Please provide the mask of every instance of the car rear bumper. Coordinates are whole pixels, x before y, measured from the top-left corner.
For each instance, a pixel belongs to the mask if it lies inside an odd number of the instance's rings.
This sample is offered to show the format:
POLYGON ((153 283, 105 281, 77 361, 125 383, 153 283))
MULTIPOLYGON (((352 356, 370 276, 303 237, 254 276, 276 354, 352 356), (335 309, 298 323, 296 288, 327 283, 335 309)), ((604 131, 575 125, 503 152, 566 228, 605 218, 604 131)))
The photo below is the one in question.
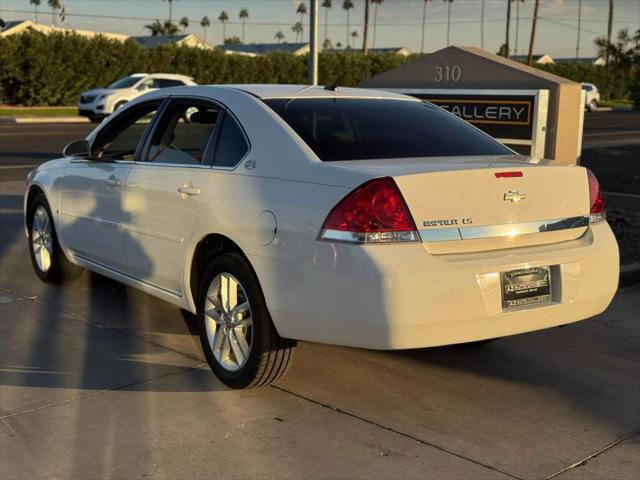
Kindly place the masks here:
POLYGON ((431 255, 418 243, 407 244, 358 246, 318 241, 307 261, 301 263, 280 261, 261 257, 249 257, 258 274, 275 325, 281 335, 288 338, 376 349, 407 349, 468 342, 516 334, 566 324, 594 316, 607 308, 617 288, 619 269, 618 245, 608 225, 602 223, 590 227, 581 238, 555 244, 476 253, 431 255), (499 272, 537 266, 552 266, 553 301, 549 305, 507 312, 503 312, 499 272))

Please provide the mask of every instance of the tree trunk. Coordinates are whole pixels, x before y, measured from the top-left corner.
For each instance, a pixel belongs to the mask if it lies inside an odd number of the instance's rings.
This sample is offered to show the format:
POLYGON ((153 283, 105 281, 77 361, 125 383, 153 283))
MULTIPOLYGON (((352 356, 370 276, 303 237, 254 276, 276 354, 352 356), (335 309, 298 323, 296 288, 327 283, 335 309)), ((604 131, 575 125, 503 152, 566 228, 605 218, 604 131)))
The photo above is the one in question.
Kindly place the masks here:
POLYGON ((451 45, 450 44, 450 34, 451 14, 451 0, 448 3, 447 23, 447 46, 451 45))
POLYGON ((481 18, 480 22, 481 34, 481 49, 484 50, 484 22, 485 4, 485 0, 482 0, 481 7, 481 18))
POLYGON ((377 20, 377 12, 378 6, 377 2, 374 6, 374 10, 373 29, 373 40, 372 45, 374 49, 376 45, 377 20))
POLYGON ((325 44, 328 37, 328 12, 329 10, 326 6, 325 8, 325 44))
POLYGON ((506 27, 505 50, 505 57, 509 59, 510 47, 510 30, 511 8, 511 0, 506 0, 507 2, 507 10, 506 27))
POLYGON ((424 0, 423 3, 422 27, 421 46, 421 54, 424 54, 425 32, 426 16, 427 2, 428 1, 424 0))
POLYGON ((534 11, 532 20, 532 24, 530 42, 529 49, 527 65, 531 66, 533 61, 533 51, 535 42, 535 38, 537 22, 538 13, 539 5, 539 0, 535 0, 534 11))
POLYGON ((515 38, 514 55, 517 55, 518 53, 519 30, 519 19, 520 21, 519 8, 520 0, 516 0, 516 23, 515 38))
POLYGON ((580 46, 581 28, 581 0, 578 0, 578 28, 577 32, 576 53, 576 59, 580 58, 579 57, 580 46))
POLYGON ((347 27, 346 34, 346 43, 348 47, 350 44, 349 34, 351 33, 349 31, 350 27, 350 11, 351 10, 347 9, 347 22, 346 29, 347 27))
POLYGON ((362 51, 364 55, 368 55, 368 38, 369 16, 369 0, 365 0, 364 24, 363 31, 363 44, 362 51))
POLYGON ((609 65, 610 50, 611 42, 612 31, 613 21, 614 5, 613 0, 609 0, 609 14, 608 19, 607 42, 607 46, 605 54, 605 65, 609 65))

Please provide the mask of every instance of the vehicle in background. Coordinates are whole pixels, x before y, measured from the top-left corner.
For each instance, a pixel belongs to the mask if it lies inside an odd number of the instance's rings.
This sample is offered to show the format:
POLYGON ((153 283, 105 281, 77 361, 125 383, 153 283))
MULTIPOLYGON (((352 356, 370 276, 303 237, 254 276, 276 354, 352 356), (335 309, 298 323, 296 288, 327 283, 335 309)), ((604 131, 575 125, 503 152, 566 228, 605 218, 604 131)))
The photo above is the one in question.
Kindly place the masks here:
POLYGON ((87 117, 93 122, 97 122, 117 110, 129 101, 145 93, 158 89, 177 86, 196 85, 192 78, 184 75, 163 73, 148 74, 144 73, 136 73, 113 82, 107 88, 90 90, 81 94, 78 104, 79 115, 87 117))
POLYGON ((583 90, 585 91, 585 107, 588 111, 593 112, 597 110, 600 99, 600 93, 598 89, 594 84, 588 83, 583 82, 581 85, 583 90))

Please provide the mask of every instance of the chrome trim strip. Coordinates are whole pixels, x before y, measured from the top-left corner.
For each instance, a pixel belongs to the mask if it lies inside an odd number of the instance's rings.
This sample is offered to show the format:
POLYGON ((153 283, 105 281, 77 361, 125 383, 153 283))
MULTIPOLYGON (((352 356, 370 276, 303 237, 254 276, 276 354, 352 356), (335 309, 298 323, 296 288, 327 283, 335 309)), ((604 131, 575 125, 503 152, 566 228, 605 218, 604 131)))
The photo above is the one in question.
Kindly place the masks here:
POLYGON ((559 219, 537 221, 483 226, 438 229, 430 230, 420 230, 420 236, 423 242, 433 242, 480 239, 487 238, 512 237, 530 234, 563 230, 587 227, 589 224, 589 216, 579 216, 559 219))

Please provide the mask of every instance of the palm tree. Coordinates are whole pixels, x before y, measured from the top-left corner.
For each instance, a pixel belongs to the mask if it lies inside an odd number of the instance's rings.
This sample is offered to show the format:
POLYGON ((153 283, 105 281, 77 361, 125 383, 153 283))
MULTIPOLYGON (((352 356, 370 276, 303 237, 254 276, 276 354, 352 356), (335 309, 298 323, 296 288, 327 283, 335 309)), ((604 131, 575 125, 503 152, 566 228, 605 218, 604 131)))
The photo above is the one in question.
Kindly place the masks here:
POLYGON ((330 8, 331 10, 332 6, 332 0, 323 0, 321 7, 325 8, 325 43, 328 37, 328 13, 330 8))
POLYGON ((579 57, 580 45, 581 21, 581 18, 582 4, 581 0, 578 0, 578 25, 577 32, 576 53, 576 61, 579 57))
POLYGON ((322 46, 323 50, 329 50, 333 49, 332 43, 330 39, 326 38, 324 39, 322 46))
POLYGON ((524 0, 513 0, 516 1, 516 23, 515 38, 515 42, 514 55, 518 55, 518 50, 519 30, 519 22, 520 18, 519 9, 519 4, 524 2, 524 0))
POLYGON ((296 42, 298 42, 298 38, 300 37, 301 38, 303 31, 303 27, 301 22, 296 22, 291 28, 291 29, 296 35, 296 42))
POLYGON ((352 34, 350 34, 353 40, 353 43, 352 48, 355 48, 355 42, 359 35, 358 34, 357 30, 355 30, 350 33, 352 34))
POLYGON ((226 39, 226 22, 227 22, 229 18, 227 13, 223 10, 220 14, 218 18, 218 20, 222 23, 223 27, 223 39, 222 43, 224 44, 224 40, 226 39))
POLYGON ((38 6, 40 6, 41 2, 41 0, 30 0, 30 4, 34 6, 35 19, 35 23, 38 23, 38 6))
POLYGON ((363 45, 362 50, 364 55, 368 54, 368 38, 369 16, 369 0, 365 0, 364 22, 363 33, 363 45))
MULTIPOLYGON (((612 27, 613 22, 614 6, 613 0, 609 0, 609 9, 608 22, 607 39, 607 43, 610 47, 611 43, 612 27)), ((605 65, 608 66, 609 64, 609 47, 605 52, 605 65)))
MULTIPOLYGON (((169 9, 169 21, 172 22, 172 3, 177 0, 167 0, 166 1, 168 1, 169 9)), ((164 1, 166 0, 163 0, 164 3, 164 1)))
POLYGON ((56 24, 55 15, 56 10, 60 9, 61 5, 59 0, 48 0, 48 4, 51 8, 51 14, 52 24, 54 25, 56 24))
POLYGON ((165 20, 164 24, 163 25, 164 34, 166 35, 173 36, 179 33, 179 29, 177 25, 170 20, 165 20))
POLYGON ((303 40, 304 21, 304 17, 307 13, 307 9, 305 4, 304 3, 300 3, 296 9, 296 13, 300 15, 300 22, 297 23, 299 23, 301 28, 300 33, 300 42, 304 41, 303 40))
POLYGON ((179 25, 182 27, 184 33, 189 26, 189 21, 188 17, 184 16, 180 19, 179 25))
POLYGON ((242 8, 239 13, 239 17, 242 23, 242 42, 245 43, 245 22, 248 17, 249 19, 249 12, 247 8, 242 8))
POLYGON ((350 26, 350 10, 354 8, 354 4, 352 0, 344 0, 343 2, 342 9, 344 9, 347 13, 346 34, 346 44, 349 45, 349 38, 350 32, 349 34, 350 26))
POLYGON ((341 42, 338 41, 335 46, 336 49, 341 49, 342 47, 342 46, 341 42))
POLYGON ((274 37, 274 39, 278 40, 279 43, 283 43, 282 42, 285 38, 285 37, 284 33, 280 30, 278 31, 277 31, 274 37))
POLYGON ((481 18, 480 22, 481 36, 481 49, 484 50, 484 22, 485 4, 485 0, 482 0, 481 5, 481 18))
POLYGON ((537 20, 539 7, 539 0, 535 0, 534 9, 532 20, 532 24, 530 42, 529 48, 527 65, 531 66, 533 61, 533 53, 535 41, 535 37, 537 24, 537 20))
POLYGON ((424 52, 425 34, 426 18, 427 6, 428 2, 433 0, 424 0, 423 3, 422 27, 421 48, 421 54, 425 53, 424 52))
POLYGON ((509 54, 510 48, 509 44, 510 36, 510 28, 511 10, 511 6, 512 0, 506 0, 507 2, 507 6, 506 29, 506 36, 505 43, 504 56, 509 59, 509 54))
POLYGON ((144 26, 145 29, 149 30, 151 35, 153 36, 164 35, 165 33, 164 25, 161 23, 159 19, 157 19, 152 23, 144 26))
POLYGON ((454 0, 442 0, 446 2, 447 2, 448 6, 447 19, 447 46, 451 45, 450 44, 450 35, 451 15, 451 5, 453 1, 454 0))
POLYGON ((211 22, 207 16, 205 15, 200 22, 200 26, 202 27, 202 31, 204 39, 204 42, 207 43, 207 30, 211 24, 211 22))
POLYGON ((377 14, 378 6, 384 1, 382 0, 371 0, 374 5, 374 10, 373 31, 373 38, 372 45, 374 49, 376 44, 377 20, 377 14))

